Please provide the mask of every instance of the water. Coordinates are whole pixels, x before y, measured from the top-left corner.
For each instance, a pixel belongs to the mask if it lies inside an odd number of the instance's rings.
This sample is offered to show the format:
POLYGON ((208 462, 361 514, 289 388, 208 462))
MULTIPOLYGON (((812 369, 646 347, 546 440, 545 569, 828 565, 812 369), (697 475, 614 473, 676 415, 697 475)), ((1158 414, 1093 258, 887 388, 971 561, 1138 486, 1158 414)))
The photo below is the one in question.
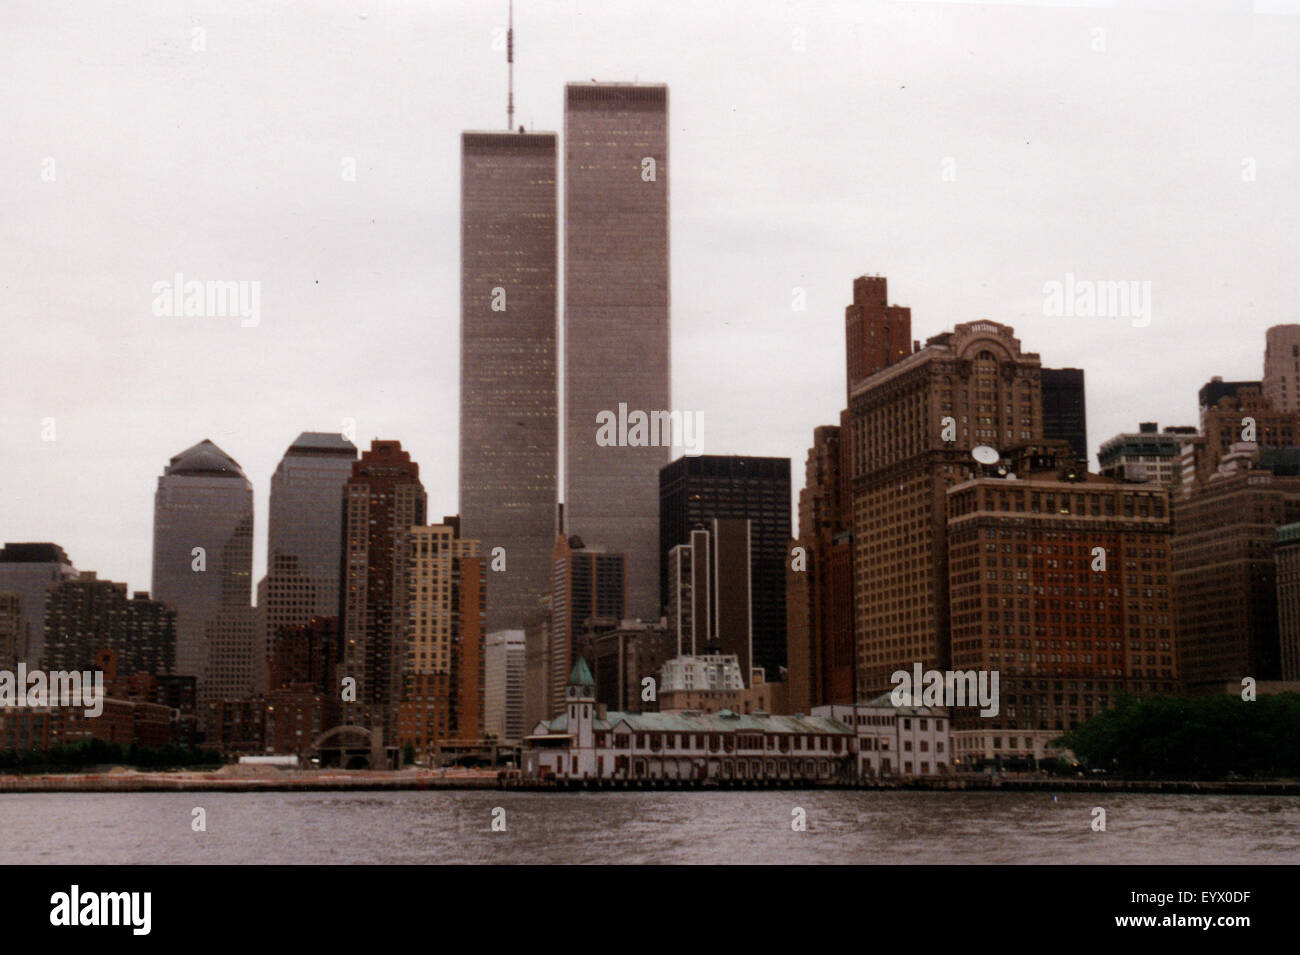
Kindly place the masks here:
POLYGON ((24 862, 93 864, 334 863, 914 863, 1195 864, 1300 863, 1300 797, 1111 794, 1028 793, 787 791, 546 793, 481 791, 427 791, 382 793, 251 793, 9 794, 0 797, 0 865, 24 862), (1093 806, 1106 808, 1107 832, 1092 832, 1093 806), (206 809, 207 832, 191 831, 192 808, 206 809), (792 808, 806 810, 807 832, 791 831, 792 808), (493 807, 505 808, 506 832, 490 831, 493 807))

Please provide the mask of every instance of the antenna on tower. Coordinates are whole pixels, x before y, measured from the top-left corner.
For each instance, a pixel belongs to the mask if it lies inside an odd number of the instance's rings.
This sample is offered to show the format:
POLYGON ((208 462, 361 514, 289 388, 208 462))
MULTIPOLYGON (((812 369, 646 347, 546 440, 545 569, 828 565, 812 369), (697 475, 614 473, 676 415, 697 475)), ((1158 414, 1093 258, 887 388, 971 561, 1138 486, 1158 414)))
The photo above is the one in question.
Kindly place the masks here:
POLYGON ((507 111, 508 117, 507 130, 512 131, 514 127, 513 120, 514 113, 513 90, 513 0, 510 0, 508 18, 507 45, 508 75, 508 104, 507 111))

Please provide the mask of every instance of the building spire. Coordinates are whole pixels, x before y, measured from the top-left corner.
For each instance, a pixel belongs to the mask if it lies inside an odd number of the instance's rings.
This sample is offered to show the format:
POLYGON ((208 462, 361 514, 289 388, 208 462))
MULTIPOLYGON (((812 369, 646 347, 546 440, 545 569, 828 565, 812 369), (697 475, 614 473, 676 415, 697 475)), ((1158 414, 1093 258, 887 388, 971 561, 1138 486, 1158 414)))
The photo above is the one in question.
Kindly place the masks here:
POLYGON ((513 119, 514 113, 513 88, 513 0, 510 0, 508 18, 507 45, 508 77, 508 83, 507 130, 512 131, 514 127, 513 119))

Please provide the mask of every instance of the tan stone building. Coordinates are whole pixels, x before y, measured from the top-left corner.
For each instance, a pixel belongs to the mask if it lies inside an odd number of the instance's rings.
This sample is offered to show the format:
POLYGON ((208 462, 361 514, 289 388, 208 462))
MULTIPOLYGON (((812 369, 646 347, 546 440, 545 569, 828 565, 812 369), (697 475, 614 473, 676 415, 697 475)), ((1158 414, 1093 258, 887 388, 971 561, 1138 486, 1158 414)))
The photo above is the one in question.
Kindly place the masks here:
POLYGON ((1278 597, 1274 554, 1275 530, 1300 520, 1300 477, 1274 475, 1269 469, 1247 469, 1198 486, 1189 497, 1178 500, 1174 507, 1173 574, 1177 628, 1179 635, 1179 672, 1191 692, 1218 692, 1218 687, 1250 676, 1259 682, 1281 678, 1281 658, 1278 631, 1278 597))
POLYGON ((478 554, 479 541, 460 538, 458 519, 445 517, 443 524, 410 528, 403 541, 407 625, 403 645, 401 700, 398 719, 398 745, 411 742, 419 753, 436 747, 475 745, 484 735, 484 650, 486 609, 485 562, 478 554))
POLYGON ((853 490, 853 559, 858 696, 867 698, 890 689, 889 674, 919 662, 928 667, 944 668, 950 658, 946 490, 977 473, 971 450, 978 445, 1002 447, 1042 442, 1040 359, 1037 354, 1025 352, 1010 327, 991 321, 976 321, 928 339, 925 346, 866 377, 850 393, 853 490))

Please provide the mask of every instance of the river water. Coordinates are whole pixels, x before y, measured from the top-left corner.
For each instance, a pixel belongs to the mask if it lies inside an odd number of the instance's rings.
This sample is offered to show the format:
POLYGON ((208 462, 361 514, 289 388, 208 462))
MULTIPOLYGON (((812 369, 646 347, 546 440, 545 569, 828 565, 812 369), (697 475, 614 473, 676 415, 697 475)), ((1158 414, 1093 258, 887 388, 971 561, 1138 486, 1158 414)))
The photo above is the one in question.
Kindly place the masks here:
POLYGON ((948 863, 1191 864, 1300 863, 1300 797, 1120 794, 1022 793, 871 791, 575 792, 426 791, 422 792, 274 793, 7 794, 0 797, 0 863, 165 864, 260 863, 948 863), (1106 809, 1106 832, 1092 831, 1093 807, 1106 809), (194 808, 204 809, 206 832, 193 832, 194 808), (504 809, 505 832, 492 831, 493 810, 504 809), (806 831, 792 830, 796 807, 805 811, 806 831))

